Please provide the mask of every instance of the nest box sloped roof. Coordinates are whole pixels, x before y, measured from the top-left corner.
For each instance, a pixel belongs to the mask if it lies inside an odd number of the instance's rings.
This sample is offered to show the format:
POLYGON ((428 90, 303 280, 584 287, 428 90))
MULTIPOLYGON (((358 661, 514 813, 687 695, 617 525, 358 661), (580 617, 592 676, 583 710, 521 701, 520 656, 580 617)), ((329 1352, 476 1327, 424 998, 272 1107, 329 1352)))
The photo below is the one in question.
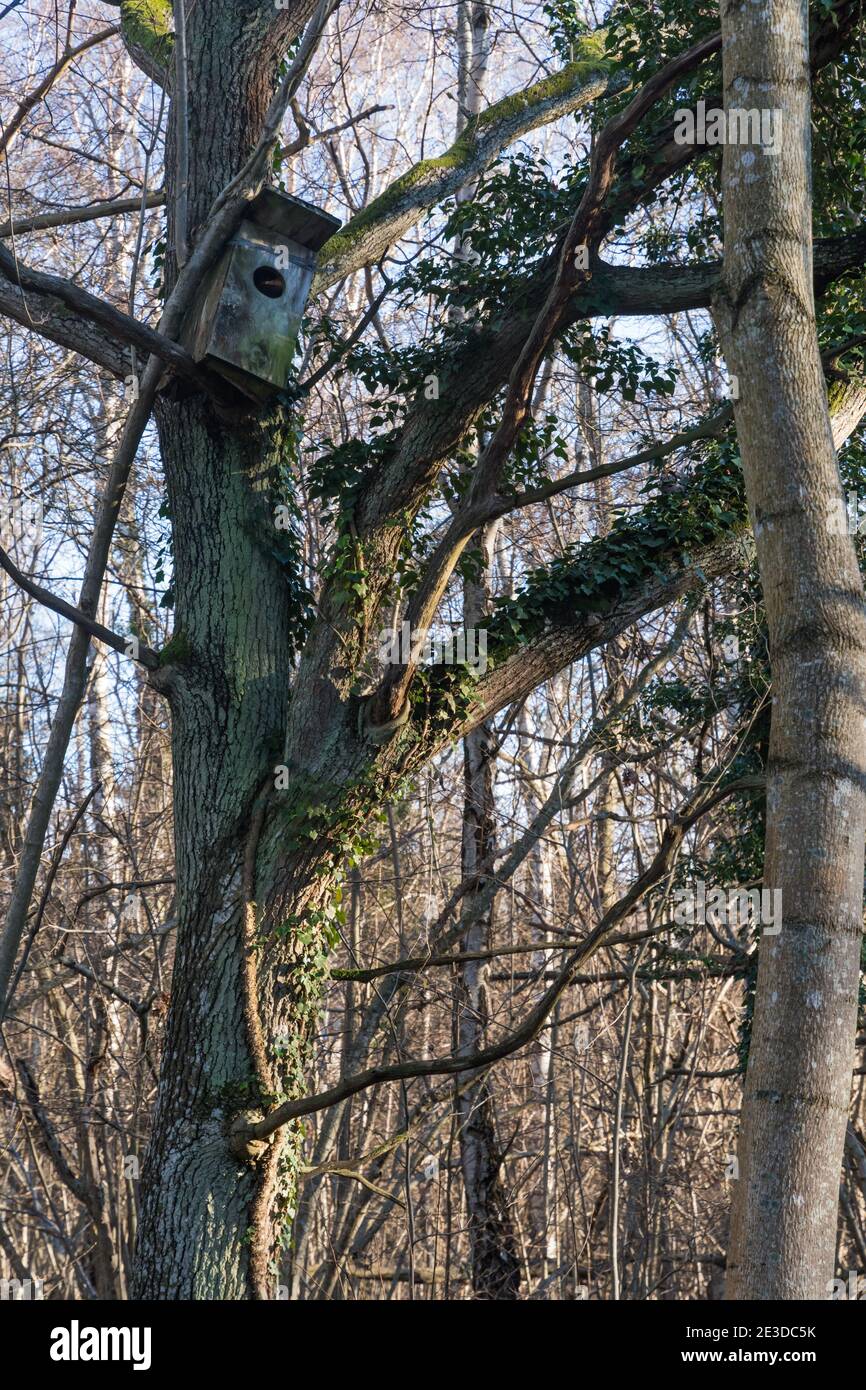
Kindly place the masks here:
POLYGON ((278 236, 284 237, 317 252, 324 244, 341 226, 340 220, 318 209, 304 200, 277 189, 269 187, 262 190, 251 203, 245 218, 278 236))

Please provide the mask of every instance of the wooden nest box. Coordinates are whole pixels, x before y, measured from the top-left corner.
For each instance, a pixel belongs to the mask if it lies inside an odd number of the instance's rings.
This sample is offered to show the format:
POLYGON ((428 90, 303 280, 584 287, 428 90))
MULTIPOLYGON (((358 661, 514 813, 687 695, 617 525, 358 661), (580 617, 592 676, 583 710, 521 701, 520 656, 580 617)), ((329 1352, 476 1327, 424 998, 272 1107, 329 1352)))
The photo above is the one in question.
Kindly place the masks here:
POLYGON ((253 399, 262 400, 286 386, 299 329, 313 277, 318 249, 342 226, 339 221, 302 200, 269 187, 252 200, 248 212, 217 264, 207 277, 190 318, 186 345, 196 361, 205 363, 253 399))

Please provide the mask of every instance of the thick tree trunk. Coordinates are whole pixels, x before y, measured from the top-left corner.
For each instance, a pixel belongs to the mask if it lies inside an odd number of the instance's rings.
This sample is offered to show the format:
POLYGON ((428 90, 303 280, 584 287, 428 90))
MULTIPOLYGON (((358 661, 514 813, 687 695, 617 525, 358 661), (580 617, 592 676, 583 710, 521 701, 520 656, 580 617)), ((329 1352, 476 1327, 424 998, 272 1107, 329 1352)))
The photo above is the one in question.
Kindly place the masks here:
POLYGON ((254 431, 248 444, 226 429, 209 433, 207 410, 196 400, 161 406, 161 439, 170 489, 175 561, 177 663, 171 679, 178 934, 171 1007, 151 1145, 145 1175, 139 1247, 138 1296, 156 1298, 241 1298, 247 1290, 246 1234, 257 1178, 231 1158, 224 1131, 231 1110, 240 1104, 255 1075, 244 1019, 242 869, 251 805, 264 777, 277 761, 289 682, 289 616, 274 562, 249 536, 250 492, 270 452, 266 433, 254 431))
POLYGON ((739 382, 736 422, 767 612, 774 694, 768 775, 764 884, 782 892, 782 930, 761 940, 755 1016, 744 1099, 726 1297, 734 1299, 828 1299, 833 1271, 840 1170, 850 1091, 862 921, 864 814, 863 708, 866 695, 866 631, 862 584, 851 539, 831 524, 842 497, 817 342, 812 285, 809 83, 806 0, 772 0, 758 7, 722 6, 725 107, 776 109, 782 152, 770 155, 755 146, 729 145, 724 152, 725 275, 717 312, 727 364, 739 382))
MULTIPOLYGON (((248 965, 265 964, 245 949, 245 864, 256 797, 283 755, 290 676, 291 610, 287 583, 271 546, 271 470, 281 455, 281 416, 218 419, 212 403, 175 387, 158 401, 157 417, 172 520, 176 602, 171 662, 156 678, 168 695, 172 711, 178 936, 170 1012, 151 1142, 143 1176, 135 1297, 162 1299, 237 1299, 276 1296, 276 1273, 267 1266, 275 1237, 270 1201, 261 1206, 261 1194, 273 1184, 277 1143, 263 1155, 233 1156, 227 1134, 234 1117, 248 1107, 259 1113, 264 1099, 258 1039, 273 1034, 271 1017, 258 1018, 259 1002, 248 986, 248 965)), ((259 137, 274 74, 250 44, 247 6, 227 4, 189 12, 189 66, 197 76, 190 93, 189 140, 193 156, 189 195, 190 233, 193 238, 213 200, 259 137)), ((314 865, 308 865, 279 904, 286 915, 309 898, 314 865)), ((291 1032, 293 995, 284 989, 281 1026, 291 1032)), ((312 1018, 305 998, 296 1036, 308 1038, 312 1018)), ((253 874, 253 891, 266 899, 269 886, 253 874)), ((286 1136, 289 1150, 299 1142, 293 1131, 286 1136)), ((273 997, 263 981, 261 999, 273 997)))

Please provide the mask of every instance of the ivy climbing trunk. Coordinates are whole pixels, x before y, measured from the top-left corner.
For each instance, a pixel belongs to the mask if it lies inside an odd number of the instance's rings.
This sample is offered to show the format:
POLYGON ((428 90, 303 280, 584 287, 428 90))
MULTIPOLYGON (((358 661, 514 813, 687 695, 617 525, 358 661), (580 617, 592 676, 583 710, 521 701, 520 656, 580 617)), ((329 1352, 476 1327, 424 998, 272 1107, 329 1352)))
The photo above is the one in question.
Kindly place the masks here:
MULTIPOLYGON (((219 414, 213 403, 175 383, 158 399, 157 418, 174 544, 175 635, 153 680, 169 699, 172 717, 178 930, 170 1010, 151 1140, 144 1168, 134 1296, 155 1299, 234 1299, 275 1296, 267 1263, 276 1237, 269 1204, 260 1204, 277 1149, 239 1157, 231 1151, 228 1133, 236 1113, 263 1103, 255 1044, 272 1029, 271 1004, 262 1005, 248 985, 261 954, 248 952, 249 853, 261 791, 283 752, 290 678, 293 612, 284 570, 273 552, 272 505, 275 473, 285 452, 286 420, 279 408, 268 414, 219 414)), ((188 25, 190 162, 189 229, 193 241, 213 201, 259 138, 276 70, 249 39, 250 6, 222 4, 191 8, 188 25)), ((282 863, 280 912, 309 899, 316 866, 308 855, 296 875, 282 863)), ((293 995, 284 990, 280 1026, 291 1031, 293 995)), ((252 872, 252 894, 267 900, 269 886, 252 872)), ((173 110, 168 142, 170 194, 172 189, 173 110)), ((309 1035, 308 1008, 298 1037, 309 1035)), ((177 271, 168 253, 168 280, 177 271)), ((173 244, 170 196, 169 247, 173 244)))
POLYGON ((278 748, 284 723, 289 674, 289 614, 277 568, 250 535, 251 496, 270 443, 266 429, 243 441, 224 429, 209 431, 206 409, 195 399, 161 403, 159 417, 173 525, 177 630, 165 679, 172 710, 178 935, 170 1015, 145 1179, 138 1257, 138 1296, 160 1298, 241 1298, 248 1288, 244 1236, 250 1226, 249 1206, 256 1189, 256 1175, 232 1159, 224 1133, 232 1108, 250 1101, 254 1072, 244 1014, 242 877, 252 803, 278 748))
POLYGON ((852 540, 834 520, 842 511, 842 499, 816 331, 812 276, 808 16, 805 0, 771 0, 758 6, 722 5, 725 108, 773 108, 779 152, 729 143, 723 157, 725 256, 723 286, 716 308, 725 356, 739 387, 735 418, 767 613, 773 692, 768 774, 764 884, 782 893, 782 931, 762 936, 754 1021, 743 1105, 726 1295, 730 1299, 827 1299, 833 1278, 840 1171, 850 1094, 863 917, 864 781, 863 709, 866 698, 866 628, 862 584, 852 540))

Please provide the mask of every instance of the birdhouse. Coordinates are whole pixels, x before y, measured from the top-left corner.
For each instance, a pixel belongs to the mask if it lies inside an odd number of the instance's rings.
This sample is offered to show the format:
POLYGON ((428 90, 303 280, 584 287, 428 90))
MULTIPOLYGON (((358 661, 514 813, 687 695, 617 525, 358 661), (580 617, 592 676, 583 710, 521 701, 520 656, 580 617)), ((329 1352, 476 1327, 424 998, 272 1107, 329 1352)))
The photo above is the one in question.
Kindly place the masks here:
POLYGON ((338 220, 302 200, 270 187, 259 193, 219 261, 206 280, 188 322, 186 345, 193 357, 223 375, 247 395, 260 400, 285 387, 304 310, 314 274, 317 252, 342 224, 338 220))

